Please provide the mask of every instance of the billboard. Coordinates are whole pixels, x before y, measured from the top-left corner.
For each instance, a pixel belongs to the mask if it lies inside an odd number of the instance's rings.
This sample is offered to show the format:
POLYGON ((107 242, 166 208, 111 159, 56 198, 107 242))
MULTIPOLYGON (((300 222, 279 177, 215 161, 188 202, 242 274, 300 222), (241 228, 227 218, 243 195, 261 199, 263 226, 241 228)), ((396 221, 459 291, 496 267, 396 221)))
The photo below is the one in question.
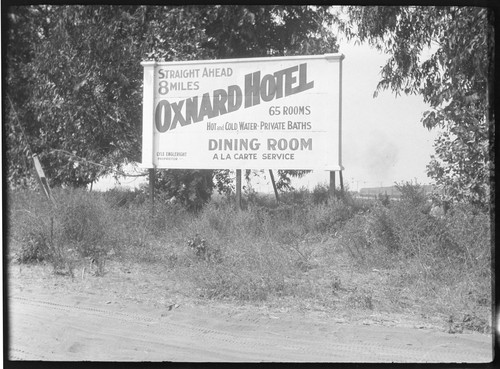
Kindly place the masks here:
POLYGON ((341 155, 341 79, 343 54, 326 54, 325 55, 212 60, 206 61, 166 62, 147 61, 140 63, 144 66, 143 131, 142 166, 147 168, 212 169, 297 169, 342 170, 341 155))

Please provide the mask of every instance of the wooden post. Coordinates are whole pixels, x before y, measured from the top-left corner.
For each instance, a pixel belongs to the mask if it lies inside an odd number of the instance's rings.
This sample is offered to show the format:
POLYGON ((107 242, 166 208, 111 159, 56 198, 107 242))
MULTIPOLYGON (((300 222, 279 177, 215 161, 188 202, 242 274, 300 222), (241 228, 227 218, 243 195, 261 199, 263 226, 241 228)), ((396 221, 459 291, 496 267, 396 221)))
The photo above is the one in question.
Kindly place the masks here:
POLYGON ((155 213, 154 198, 154 194, 155 174, 155 170, 154 168, 150 168, 149 171, 149 188, 150 192, 151 210, 151 214, 153 217, 155 213))
POLYGON ((242 178, 241 169, 237 169, 236 172, 236 208, 237 210, 241 210, 241 187, 242 185, 241 180, 242 178))
POLYGON ((335 189, 336 185, 335 180, 335 171, 330 171, 330 182, 329 187, 330 195, 333 196, 335 195, 335 189))
POLYGON ((275 181, 274 176, 272 170, 269 170, 270 176, 272 183, 276 199, 277 203, 279 203, 279 197, 275 181))
MULTIPOLYGON (((42 191, 47 199, 50 203, 53 210, 54 208, 55 202, 53 197, 51 191, 47 178, 46 178, 41 165, 38 158, 37 154, 33 154, 32 157, 33 162, 37 179, 42 191)), ((50 239, 49 241, 52 245, 53 239, 54 220, 52 212, 50 212, 50 239)))
POLYGON ((40 163, 37 154, 33 154, 32 157, 33 162, 37 179, 41 190, 47 199, 49 201, 53 204, 54 204, 54 200, 52 196, 51 190, 40 163))
POLYGON ((341 192, 343 192, 344 191, 343 178, 342 170, 340 170, 339 173, 340 180, 340 184, 341 192))

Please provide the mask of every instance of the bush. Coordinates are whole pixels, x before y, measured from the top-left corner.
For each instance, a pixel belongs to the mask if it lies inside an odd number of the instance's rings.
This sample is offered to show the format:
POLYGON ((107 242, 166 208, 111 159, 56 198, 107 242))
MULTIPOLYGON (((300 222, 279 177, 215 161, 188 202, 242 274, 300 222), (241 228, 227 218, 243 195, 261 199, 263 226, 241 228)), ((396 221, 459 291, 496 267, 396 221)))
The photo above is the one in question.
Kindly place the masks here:
POLYGON ((222 260, 221 252, 219 248, 216 248, 208 244, 208 242, 197 233, 195 236, 188 239, 187 244, 188 246, 193 252, 198 259, 213 262, 221 262, 222 260))
POLYGON ((21 249, 16 256, 16 261, 23 264, 36 263, 45 261, 50 259, 50 250, 49 241, 45 232, 41 231, 31 231, 24 237, 23 237, 21 249))
MULTIPOLYGON (((27 263, 47 261, 53 265, 55 271, 72 275, 74 265, 85 258, 93 259, 100 268, 97 272, 103 272, 103 261, 109 251, 111 243, 107 235, 108 228, 111 217, 107 212, 106 206, 99 194, 94 194, 81 190, 68 191, 55 189, 53 193, 55 200, 55 204, 51 205, 37 194, 28 197, 30 201, 18 201, 12 210, 13 232, 9 243, 19 242, 20 246, 16 258, 19 263, 27 263)), ((26 194, 22 195, 16 200, 21 200, 26 194)))
POLYGON ((485 276, 491 276, 491 220, 488 213, 481 212, 471 206, 463 204, 455 204, 450 210, 444 218, 444 222, 450 236, 455 247, 454 252, 460 257, 464 267, 485 276))
POLYGON ((214 187, 212 170, 195 170, 171 169, 170 170, 157 172, 155 187, 159 194, 163 194, 169 198, 175 197, 179 203, 183 205, 188 210, 194 212, 202 210, 203 206, 208 203, 211 197, 214 187))
POLYGON ((413 184, 412 182, 405 182, 395 183, 395 186, 401 194, 401 200, 414 206, 421 206, 426 204, 427 198, 424 190, 422 186, 417 183, 413 184))
POLYGON ((113 188, 103 193, 104 198, 111 208, 129 207, 132 205, 140 205, 144 203, 147 199, 147 194, 143 190, 139 189, 125 189, 113 188))
POLYGON ((446 231, 442 224, 427 214, 422 212, 420 208, 409 202, 401 201, 392 206, 389 212, 392 230, 398 246, 396 250, 401 250, 407 256, 422 256, 425 254, 430 257, 435 256, 441 251, 452 247, 446 243, 446 231))
POLYGON ((395 219, 390 209, 387 209, 383 204, 374 206, 367 214, 367 227, 365 232, 367 236, 368 245, 378 249, 385 250, 390 253, 394 253, 400 249, 400 241, 397 236, 397 233, 394 221, 395 219))
POLYGON ((394 232, 394 225, 390 216, 390 211, 380 204, 375 206, 366 212, 356 214, 353 218, 348 220, 340 232, 341 245, 345 248, 353 259, 363 264, 386 267, 392 263, 395 254, 399 248, 399 244, 394 232))
POLYGON ((372 260, 378 264, 390 255, 400 258, 410 258, 415 257, 430 263, 434 258, 451 256, 456 259, 459 251, 445 224, 422 211, 422 209, 413 202, 403 200, 386 207, 380 204, 374 206, 368 211, 358 215, 348 222, 341 232, 345 247, 353 257, 363 260, 372 260))
POLYGON ((330 196, 330 192, 328 186, 324 185, 318 185, 314 187, 312 194, 312 200, 315 205, 324 204, 328 203, 328 201, 330 196))
POLYGON ((8 191, 8 219, 9 225, 7 229, 9 251, 18 263, 33 263, 46 261, 50 261, 51 253, 51 244, 53 240, 53 223, 51 219, 53 214, 49 203, 37 193, 33 191, 23 190, 17 190, 14 192, 8 191))

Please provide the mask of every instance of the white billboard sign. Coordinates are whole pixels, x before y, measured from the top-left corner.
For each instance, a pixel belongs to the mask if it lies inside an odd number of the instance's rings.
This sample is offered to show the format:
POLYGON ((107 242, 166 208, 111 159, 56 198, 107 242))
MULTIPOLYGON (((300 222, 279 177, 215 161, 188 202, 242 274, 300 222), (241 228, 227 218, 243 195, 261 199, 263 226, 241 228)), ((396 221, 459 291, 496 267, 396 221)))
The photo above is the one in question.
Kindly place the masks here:
POLYGON ((304 169, 342 170, 341 155, 341 79, 343 54, 326 54, 315 56, 301 56, 177 62, 143 62, 144 73, 143 132, 142 166, 148 168, 223 169, 304 169))

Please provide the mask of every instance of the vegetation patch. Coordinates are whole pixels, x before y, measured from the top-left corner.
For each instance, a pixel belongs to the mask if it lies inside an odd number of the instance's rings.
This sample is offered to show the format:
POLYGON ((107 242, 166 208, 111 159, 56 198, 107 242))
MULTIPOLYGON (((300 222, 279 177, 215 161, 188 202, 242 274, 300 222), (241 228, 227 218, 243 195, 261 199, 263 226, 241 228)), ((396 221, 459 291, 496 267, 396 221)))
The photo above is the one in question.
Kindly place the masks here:
POLYGON ((465 330, 486 331, 491 324, 491 256, 489 216, 480 210, 461 205, 453 206, 444 216, 431 216, 427 198, 412 193, 398 201, 373 200, 369 203, 357 199, 347 192, 342 199, 326 197, 319 201, 315 195, 302 189, 297 197, 301 199, 297 204, 283 202, 279 204, 254 196, 245 211, 238 211, 227 199, 213 200, 195 213, 181 205, 162 199, 157 202, 153 212, 148 201, 136 201, 140 195, 117 205, 116 199, 124 198, 114 190, 112 194, 70 190, 54 190, 55 205, 51 205, 37 194, 18 190, 9 193, 9 256, 16 263, 50 263, 58 274, 75 275, 75 269, 94 266, 96 275, 106 274, 105 261, 112 259, 125 263, 142 263, 163 266, 174 272, 193 295, 213 299, 272 302, 297 299, 319 307, 349 311, 409 312, 429 316, 439 316, 444 326, 449 326, 449 316, 465 330))

